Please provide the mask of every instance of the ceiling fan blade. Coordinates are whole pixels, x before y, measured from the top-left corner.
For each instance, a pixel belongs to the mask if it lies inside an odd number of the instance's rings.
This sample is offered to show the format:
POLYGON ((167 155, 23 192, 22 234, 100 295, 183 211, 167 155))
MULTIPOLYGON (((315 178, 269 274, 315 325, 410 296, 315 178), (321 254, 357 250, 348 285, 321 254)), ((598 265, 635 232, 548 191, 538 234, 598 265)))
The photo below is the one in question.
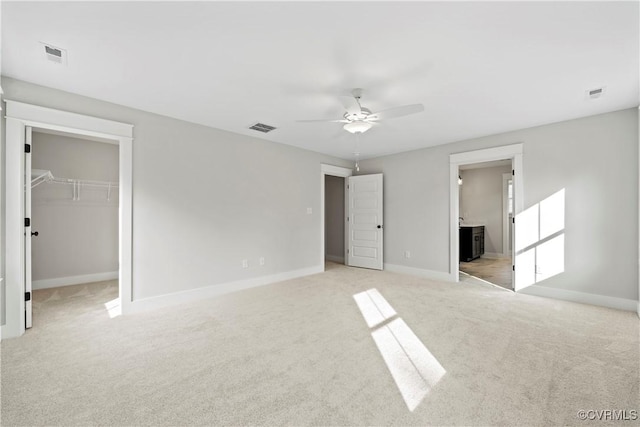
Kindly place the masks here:
POLYGON ((408 115, 418 113, 424 111, 424 107, 423 104, 413 104, 397 107, 392 108, 375 113, 368 116, 368 120, 374 120, 394 118, 408 115))
POLYGON ((361 113, 361 107, 355 97, 351 96, 340 96, 338 97, 343 106, 349 114, 356 114, 361 113))
POLYGON ((297 120, 296 122, 302 123, 321 122, 327 123, 331 122, 338 123, 348 123, 348 121, 344 119, 333 119, 335 120, 327 119, 320 119, 316 120, 297 120))

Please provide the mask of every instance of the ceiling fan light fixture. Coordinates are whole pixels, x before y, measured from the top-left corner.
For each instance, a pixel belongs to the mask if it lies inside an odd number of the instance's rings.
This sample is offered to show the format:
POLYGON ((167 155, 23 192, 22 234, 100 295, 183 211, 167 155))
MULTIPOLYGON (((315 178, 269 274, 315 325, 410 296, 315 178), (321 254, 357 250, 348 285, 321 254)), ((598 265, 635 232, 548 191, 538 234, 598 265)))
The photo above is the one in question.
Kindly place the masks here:
POLYGON ((368 122, 362 121, 354 121, 344 125, 343 128, 347 131, 354 134, 357 133, 363 133, 370 129, 372 126, 372 124, 368 122))

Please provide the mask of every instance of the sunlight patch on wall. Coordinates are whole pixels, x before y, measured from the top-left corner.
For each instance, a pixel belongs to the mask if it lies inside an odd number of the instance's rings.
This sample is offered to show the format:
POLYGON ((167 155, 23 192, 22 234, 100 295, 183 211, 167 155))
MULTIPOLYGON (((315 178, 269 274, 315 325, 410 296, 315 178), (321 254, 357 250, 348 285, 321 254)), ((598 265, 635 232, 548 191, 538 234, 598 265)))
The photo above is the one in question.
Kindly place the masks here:
POLYGON ((542 240, 556 233, 563 231, 565 227, 565 190, 562 189, 539 203, 540 207, 540 232, 539 240, 542 240))
POLYGON ((518 251, 522 250, 534 244, 539 241, 539 203, 533 206, 516 215, 516 225, 517 223, 515 238, 515 250, 518 251))
POLYGON ((376 327, 371 334, 409 410, 414 411, 428 393, 447 372, 404 321, 398 317, 395 311, 381 294, 375 289, 371 289, 353 296, 362 314, 370 328, 376 327), (393 319, 384 324, 380 325, 389 319, 393 319))
POLYGON ((516 252, 515 289, 519 290, 564 272, 565 246, 565 188, 557 192, 522 212, 516 216, 516 231, 515 240, 516 252))
POLYGON ((539 245, 536 253, 537 259, 536 263, 539 267, 536 273, 536 281, 539 282, 564 272, 564 233, 539 245))

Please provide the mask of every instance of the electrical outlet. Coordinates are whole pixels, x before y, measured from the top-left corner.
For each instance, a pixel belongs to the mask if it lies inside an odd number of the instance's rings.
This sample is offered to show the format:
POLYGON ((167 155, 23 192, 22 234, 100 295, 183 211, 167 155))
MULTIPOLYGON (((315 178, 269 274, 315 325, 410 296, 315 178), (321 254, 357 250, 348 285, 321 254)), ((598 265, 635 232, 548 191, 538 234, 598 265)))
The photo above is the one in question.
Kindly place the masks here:
POLYGON ((249 260, 245 259, 243 260, 242 261, 242 268, 248 268, 249 266, 248 261, 249 260))
POLYGON ((536 265, 535 268, 535 273, 538 274, 542 274, 542 268, 540 266, 536 265))
POLYGON ((411 258, 411 254, 410 251, 406 250, 404 254, 405 258, 411 258))
POLYGON ((307 214, 312 214, 312 209, 313 208, 309 207, 307 209, 307 214))
POLYGON ((264 257, 260 257, 259 260, 259 262, 260 266, 264 266, 265 264, 265 259, 264 257))

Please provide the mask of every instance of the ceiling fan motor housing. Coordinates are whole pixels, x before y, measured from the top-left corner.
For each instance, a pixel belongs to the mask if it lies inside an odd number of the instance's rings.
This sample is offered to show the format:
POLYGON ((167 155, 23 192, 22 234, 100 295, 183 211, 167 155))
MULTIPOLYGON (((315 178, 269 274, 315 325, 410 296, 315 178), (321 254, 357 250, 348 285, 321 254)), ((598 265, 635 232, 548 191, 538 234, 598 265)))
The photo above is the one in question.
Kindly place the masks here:
POLYGON ((350 112, 345 112, 344 116, 343 116, 346 120, 351 121, 361 121, 365 120, 369 117, 368 116, 372 114, 371 110, 367 109, 368 108, 361 107, 360 111, 358 112, 348 113, 350 112))

